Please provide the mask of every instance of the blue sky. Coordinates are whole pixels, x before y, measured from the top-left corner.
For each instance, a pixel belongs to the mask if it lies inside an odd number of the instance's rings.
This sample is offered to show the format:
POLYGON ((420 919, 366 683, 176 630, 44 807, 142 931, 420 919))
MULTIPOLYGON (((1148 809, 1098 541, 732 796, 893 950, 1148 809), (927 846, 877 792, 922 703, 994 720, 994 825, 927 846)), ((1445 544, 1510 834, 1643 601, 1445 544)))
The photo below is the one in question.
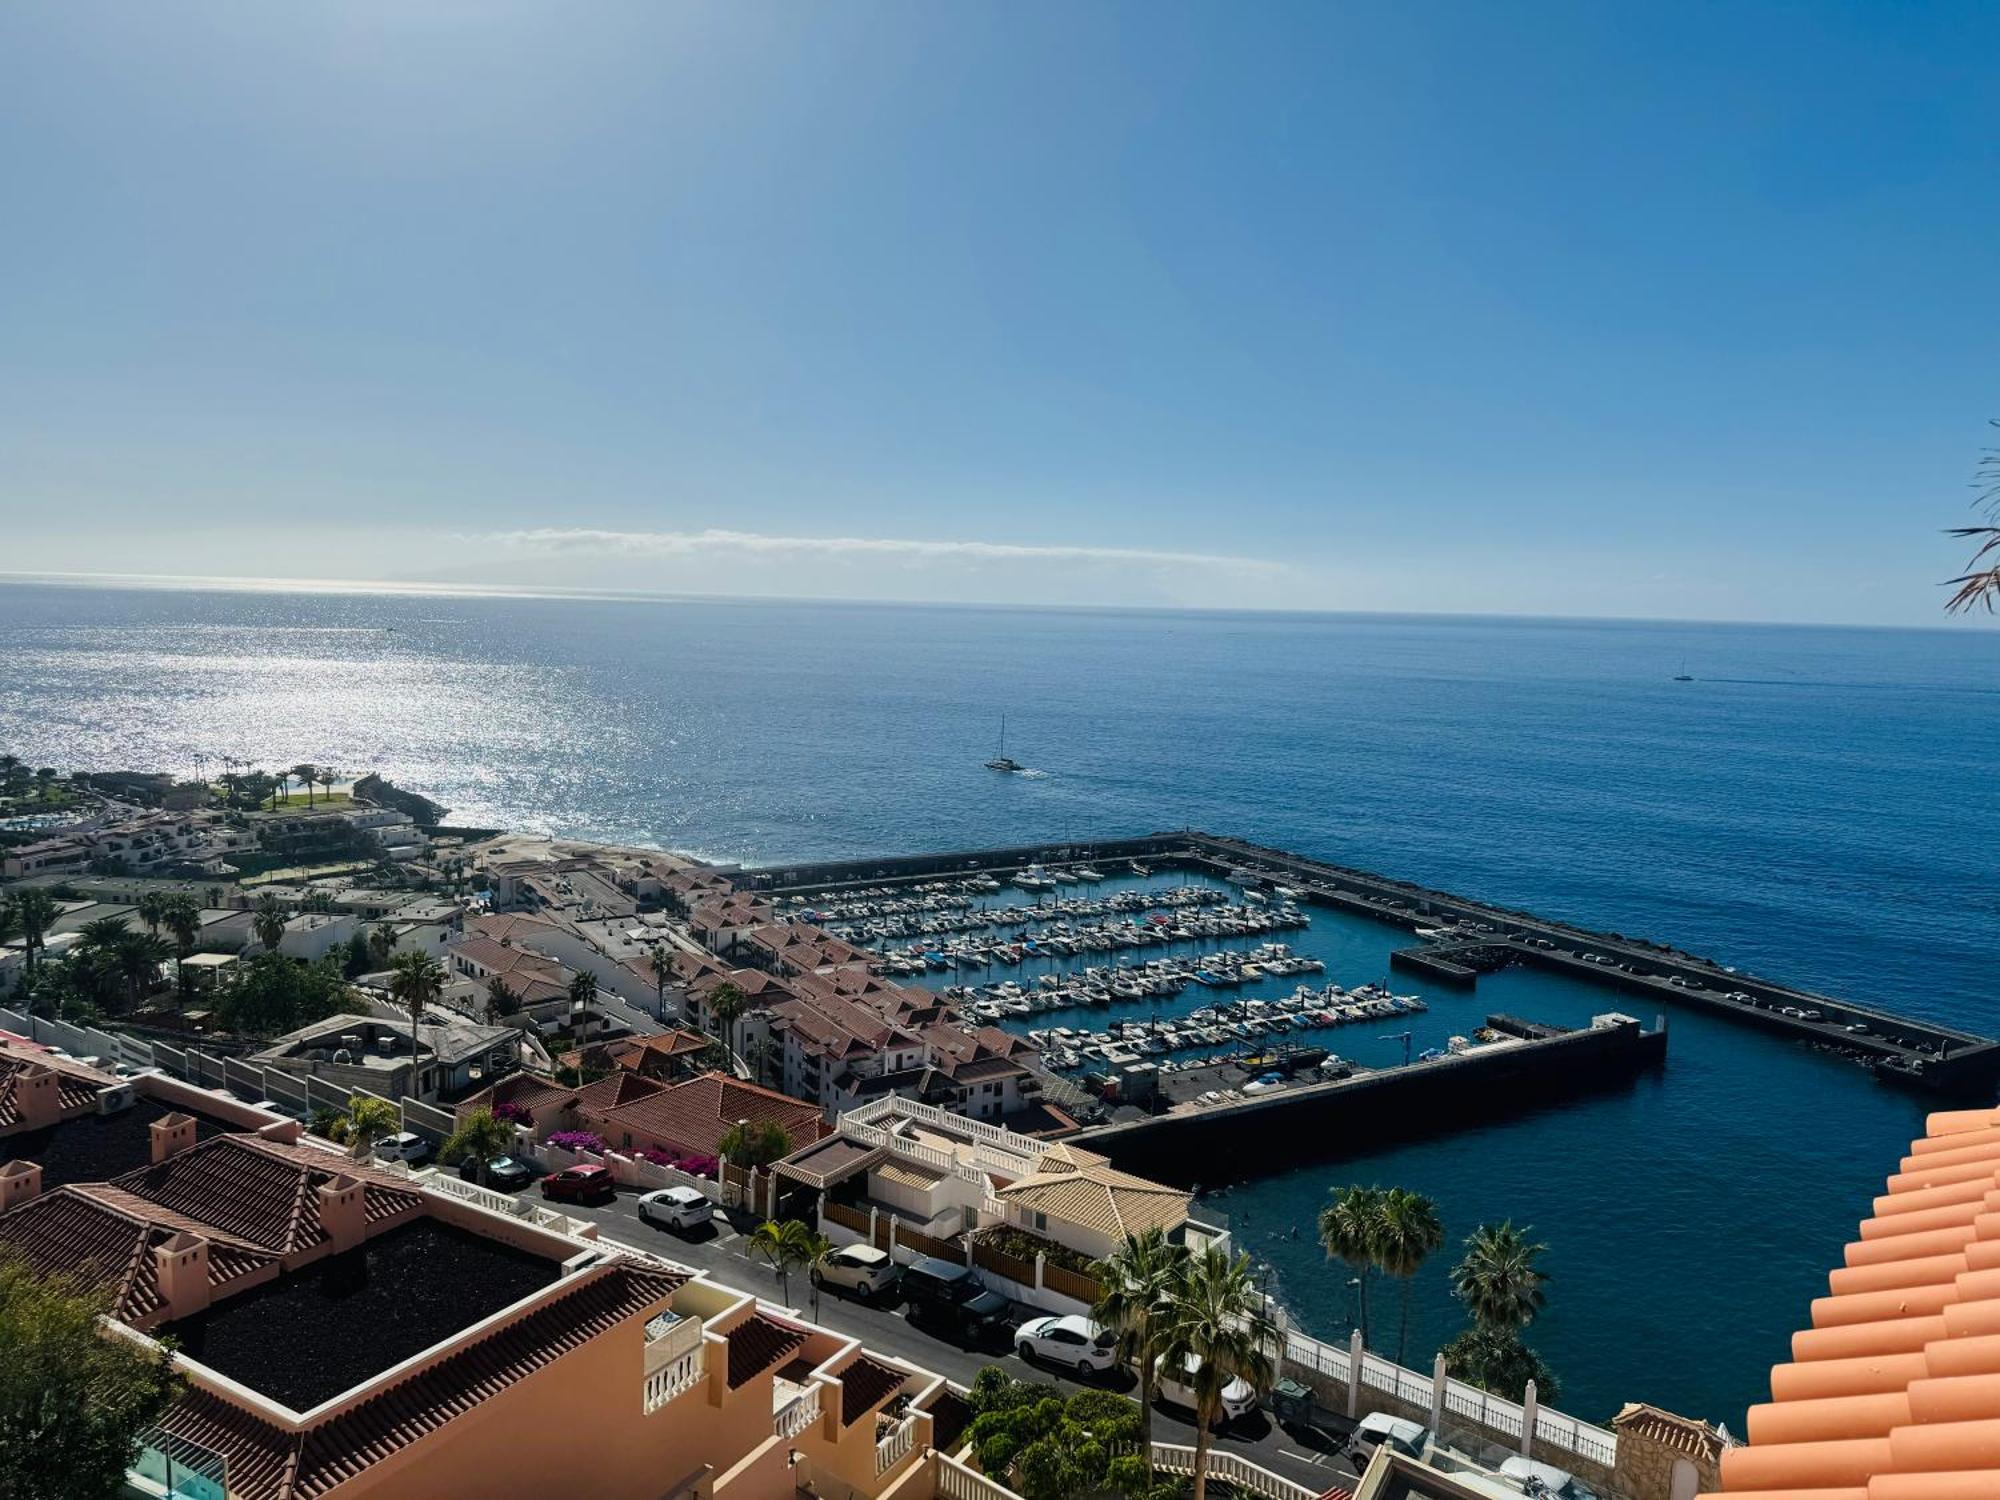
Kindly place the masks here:
POLYGON ((2000 16, 1990 5, 1173 5, 64 5, 0 12, 0 493, 10 570, 341 578, 833 596, 1935 622, 1987 419, 1999 415, 2000 108, 1990 80, 2000 16))

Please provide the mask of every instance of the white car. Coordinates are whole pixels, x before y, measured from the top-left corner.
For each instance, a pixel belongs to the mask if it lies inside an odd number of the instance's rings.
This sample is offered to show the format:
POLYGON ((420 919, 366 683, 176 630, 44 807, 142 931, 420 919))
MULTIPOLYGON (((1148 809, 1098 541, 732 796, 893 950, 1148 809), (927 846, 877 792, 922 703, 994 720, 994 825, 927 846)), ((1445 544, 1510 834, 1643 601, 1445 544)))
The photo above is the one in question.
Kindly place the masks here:
POLYGON ((1371 1456, 1375 1449, 1385 1444, 1409 1457, 1422 1458, 1431 1436, 1427 1428, 1416 1422, 1379 1411, 1369 1413, 1356 1425, 1351 1440, 1351 1448, 1361 1457, 1371 1456))
MULTIPOLYGON (((1156 1365, 1156 1387, 1160 1399, 1191 1412, 1197 1409, 1197 1396, 1189 1380, 1195 1371, 1191 1355, 1181 1370, 1170 1369, 1164 1355, 1156 1365)), ((1234 1421, 1256 1409, 1259 1402, 1254 1388, 1240 1377, 1232 1377, 1223 1389, 1221 1399, 1221 1424, 1234 1421)))
POLYGON ((1013 1342, 1021 1358, 1070 1367, 1081 1373, 1107 1371, 1117 1362, 1117 1336, 1086 1317, 1073 1315, 1037 1317, 1015 1329, 1013 1342))
POLYGON ((430 1158, 431 1150, 429 1143, 422 1136, 406 1131, 382 1138, 374 1144, 373 1155, 378 1162, 400 1162, 413 1166, 421 1165, 430 1158))
POLYGON ((637 1212, 642 1221, 661 1227, 684 1230, 693 1229, 712 1222, 713 1204, 702 1192, 692 1186, 678 1185, 645 1193, 637 1199, 637 1212))
POLYGON ((885 1251, 868 1245, 851 1245, 834 1249, 822 1256, 812 1269, 811 1278, 814 1284, 846 1291, 863 1300, 871 1300, 892 1286, 900 1278, 900 1270, 885 1251))

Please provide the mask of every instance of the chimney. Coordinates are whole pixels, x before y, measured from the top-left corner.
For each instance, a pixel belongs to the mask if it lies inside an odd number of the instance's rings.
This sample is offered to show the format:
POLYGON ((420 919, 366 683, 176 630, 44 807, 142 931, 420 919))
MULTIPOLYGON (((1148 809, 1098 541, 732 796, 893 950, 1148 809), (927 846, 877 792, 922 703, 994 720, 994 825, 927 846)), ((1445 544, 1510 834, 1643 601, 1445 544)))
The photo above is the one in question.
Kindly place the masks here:
POLYGON ((158 1287, 167 1308, 167 1320, 172 1321, 204 1310, 210 1305, 209 1240, 199 1235, 182 1230, 154 1247, 158 1287))
POLYGON ((359 1245, 365 1237, 365 1187, 362 1181, 347 1173, 341 1173, 324 1182, 317 1190, 321 1228, 329 1235, 332 1253, 339 1253, 359 1245))
POLYGON ((149 1126, 152 1163, 157 1164, 194 1145, 196 1138, 196 1124, 193 1118, 180 1112, 173 1112, 158 1119, 149 1126))
POLYGON ((42 1169, 39 1165, 17 1158, 0 1167, 0 1214, 38 1197, 42 1186, 42 1169))
POLYGON ((55 1071, 39 1063, 22 1064, 15 1072, 14 1097, 21 1125, 26 1129, 33 1129, 57 1123, 61 1112, 59 1089, 60 1079, 55 1071))

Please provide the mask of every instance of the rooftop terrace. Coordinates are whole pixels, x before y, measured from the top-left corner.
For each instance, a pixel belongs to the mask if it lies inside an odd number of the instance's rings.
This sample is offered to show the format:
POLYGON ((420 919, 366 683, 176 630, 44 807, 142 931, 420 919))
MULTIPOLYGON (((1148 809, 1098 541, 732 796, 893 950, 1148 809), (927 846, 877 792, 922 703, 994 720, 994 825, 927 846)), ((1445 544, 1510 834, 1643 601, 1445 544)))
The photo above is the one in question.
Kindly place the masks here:
POLYGON ((192 1359, 296 1411, 305 1411, 360 1384, 560 1279, 559 1264, 430 1218, 420 1218, 376 1236, 358 1249, 327 1258, 166 1328, 192 1359))

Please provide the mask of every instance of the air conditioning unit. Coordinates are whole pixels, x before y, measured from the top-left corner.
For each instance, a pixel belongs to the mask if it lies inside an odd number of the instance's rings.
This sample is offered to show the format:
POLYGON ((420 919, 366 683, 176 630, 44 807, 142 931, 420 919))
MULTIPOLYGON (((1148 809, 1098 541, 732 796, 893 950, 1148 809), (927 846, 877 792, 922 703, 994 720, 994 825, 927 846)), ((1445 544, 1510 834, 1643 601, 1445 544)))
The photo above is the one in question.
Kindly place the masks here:
POLYGON ((394 1054, 395 1046, 395 1037, 385 1034, 377 1037, 377 1047, 379 1055, 386 1057, 394 1054))
POLYGON ((109 1115, 119 1113, 129 1109, 134 1105, 136 1096, 132 1086, 128 1083, 107 1087, 99 1092, 97 1102, 99 1115, 109 1115))

